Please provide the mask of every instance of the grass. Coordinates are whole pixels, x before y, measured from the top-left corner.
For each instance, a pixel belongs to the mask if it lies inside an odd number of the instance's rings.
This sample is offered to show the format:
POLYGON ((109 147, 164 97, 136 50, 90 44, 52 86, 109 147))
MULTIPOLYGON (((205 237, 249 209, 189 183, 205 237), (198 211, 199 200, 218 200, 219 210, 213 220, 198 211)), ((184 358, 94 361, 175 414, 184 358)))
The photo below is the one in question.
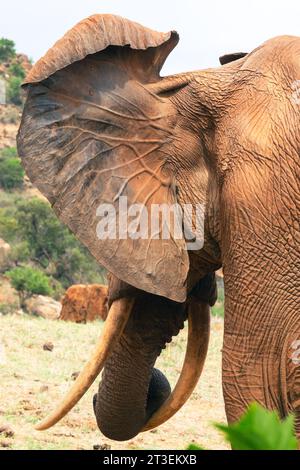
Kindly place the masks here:
MULTIPOLYGON (((0 316, 0 353, 4 348, 6 362, 0 360, 1 387, 0 394, 0 425, 9 424, 15 432, 14 438, 4 439, 0 436, 0 447, 9 441, 10 449, 92 449, 94 445, 108 444, 113 449, 184 449, 189 443, 200 442, 206 448, 226 448, 223 439, 211 425, 213 421, 224 422, 225 418, 221 390, 221 348, 223 325, 222 319, 213 317, 210 348, 204 372, 199 383, 189 401, 174 418, 157 429, 141 434, 132 440, 124 443, 111 441, 103 436, 97 428, 92 409, 92 397, 97 389, 97 384, 93 385, 72 412, 53 428, 48 431, 40 432, 34 430, 34 425, 51 410, 73 383, 71 374, 80 370, 88 357, 102 329, 102 322, 79 324, 49 321, 41 318, 13 315, 0 316), (43 344, 50 341, 54 344, 53 352, 43 351, 43 344)), ((186 335, 185 329, 164 351, 156 364, 166 373, 173 387, 176 382, 185 353, 186 335)))

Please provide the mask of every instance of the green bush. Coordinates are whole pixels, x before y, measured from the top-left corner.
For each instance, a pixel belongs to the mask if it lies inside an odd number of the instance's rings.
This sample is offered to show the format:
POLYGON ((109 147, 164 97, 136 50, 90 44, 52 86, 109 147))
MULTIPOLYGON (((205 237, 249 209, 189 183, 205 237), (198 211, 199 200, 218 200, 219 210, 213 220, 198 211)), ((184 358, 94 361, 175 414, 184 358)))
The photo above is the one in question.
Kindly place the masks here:
POLYGON ((23 104, 21 86, 23 80, 22 78, 17 76, 13 76, 8 80, 7 87, 7 102, 14 105, 19 106, 23 104))
POLYGON ((0 159, 3 159, 14 158, 18 156, 16 147, 7 147, 0 150, 0 159))
POLYGON ((63 290, 72 284, 81 283, 103 283, 105 279, 105 271, 91 256, 88 251, 63 224, 59 221, 48 203, 38 198, 27 199, 23 198, 13 198, 13 194, 5 193, 11 197, 3 202, 6 207, 0 210, 0 237, 4 238, 12 246, 11 260, 17 264, 27 262, 38 267, 47 275, 52 277, 52 284, 57 298, 63 290))
POLYGON ((8 190, 15 188, 20 188, 23 184, 24 172, 19 158, 7 158, 3 159, 0 159, 0 185, 3 189, 8 190))
POLYGON ((2 62, 6 62, 10 60, 16 56, 15 44, 14 41, 5 38, 1 38, 0 41, 0 61, 2 62))
POLYGON ((24 303, 27 297, 33 294, 47 295, 51 295, 53 291, 51 287, 49 278, 40 270, 28 266, 26 267, 17 267, 10 270, 4 273, 9 277, 11 281, 12 286, 19 292, 20 298, 21 306, 24 307, 24 303))
POLYGON ((26 73, 22 65, 16 62, 12 64, 11 64, 9 68, 9 72, 10 76, 18 77, 19 78, 23 80, 25 79, 26 73))
POLYGON ((23 186, 24 171, 22 167, 21 162, 17 155, 17 151, 15 147, 10 147, 0 150, 0 187, 6 190, 10 190, 14 188, 19 188, 23 186))
POLYGON ((0 238, 2 238, 7 241, 10 242, 14 240, 16 235, 17 235, 18 225, 16 220, 11 214, 10 215, 6 209, 0 209, 0 238))

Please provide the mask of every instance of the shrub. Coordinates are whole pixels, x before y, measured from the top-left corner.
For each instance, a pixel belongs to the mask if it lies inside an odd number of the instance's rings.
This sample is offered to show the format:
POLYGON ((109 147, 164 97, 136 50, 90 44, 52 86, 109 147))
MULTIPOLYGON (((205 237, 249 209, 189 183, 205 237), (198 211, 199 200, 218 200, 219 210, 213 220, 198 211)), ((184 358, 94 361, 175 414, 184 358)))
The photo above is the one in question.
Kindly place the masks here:
POLYGON ((21 85, 23 80, 21 77, 17 77, 13 76, 8 80, 7 89, 7 102, 15 105, 18 106, 22 105, 23 99, 22 101, 22 96, 21 85))
POLYGON ((5 38, 1 38, 0 41, 0 61, 2 62, 6 62, 15 57, 16 55, 15 45, 14 41, 5 38))
POLYGON ((14 62, 9 68, 9 74, 12 76, 17 77, 23 80, 25 79, 26 73, 23 67, 20 63, 14 62))
POLYGON ((16 147, 7 147, 2 149, 1 148, 0 155, 0 159, 14 158, 18 156, 16 147))
POLYGON ((0 159, 0 185, 3 189, 8 190, 15 188, 19 188, 23 186, 24 171, 21 164, 20 159, 15 157, 13 158, 4 158, 0 159))
POLYGON ((53 291, 52 290, 49 279, 43 272, 37 269, 30 267, 17 267, 5 273, 10 279, 13 287, 19 292, 21 306, 24 307, 24 304, 27 297, 33 294, 47 295, 51 295, 53 291))
POLYGON ((30 253, 30 259, 38 264, 50 275, 60 282, 64 288, 69 287, 70 284, 79 283, 91 283, 103 282, 104 276, 104 271, 91 256, 87 250, 63 224, 59 221, 48 203, 38 198, 33 198, 29 200, 24 200, 17 202, 17 208, 15 213, 15 217, 18 227, 18 237, 22 240, 27 242, 30 253))
POLYGON ((18 227, 17 220, 4 209, 0 209, 0 237, 9 242, 13 241, 17 233, 18 227))

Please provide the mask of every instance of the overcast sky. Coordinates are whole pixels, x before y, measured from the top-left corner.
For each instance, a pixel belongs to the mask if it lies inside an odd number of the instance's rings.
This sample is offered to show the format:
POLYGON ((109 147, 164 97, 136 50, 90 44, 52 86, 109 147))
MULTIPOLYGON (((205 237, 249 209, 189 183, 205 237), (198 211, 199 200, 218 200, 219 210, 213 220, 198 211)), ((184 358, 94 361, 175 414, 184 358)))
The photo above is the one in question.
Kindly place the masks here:
POLYGON ((24 52, 36 61, 58 39, 71 27, 83 18, 95 13, 112 13, 127 17, 159 31, 178 30, 181 39, 179 44, 169 58, 163 70, 165 74, 214 66, 218 65, 218 57, 225 53, 241 51, 250 51, 269 38, 283 34, 300 35, 300 0, 294 0, 151 0, 50 0, 46 1, 36 0, 7 0, 2 3, 0 14, 0 36, 15 40, 18 52, 24 52))

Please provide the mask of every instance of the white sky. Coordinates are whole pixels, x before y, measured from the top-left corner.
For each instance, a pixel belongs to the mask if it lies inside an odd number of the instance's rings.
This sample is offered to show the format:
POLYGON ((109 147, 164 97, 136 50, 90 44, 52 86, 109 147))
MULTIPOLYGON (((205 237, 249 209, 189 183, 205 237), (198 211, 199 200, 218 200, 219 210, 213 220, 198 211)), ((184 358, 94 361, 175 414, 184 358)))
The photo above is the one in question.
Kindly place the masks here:
POLYGON ((71 27, 83 18, 95 13, 114 13, 136 21, 158 31, 167 31, 174 29, 180 33, 181 41, 169 58, 163 70, 164 74, 180 72, 218 65, 218 57, 226 53, 242 51, 250 51, 266 40, 274 36, 283 34, 300 35, 300 0, 294 0, 146 0, 6 0, 2 2, 0 17, 0 37, 6 37, 15 40, 18 52, 24 52, 36 61, 58 39, 71 27))

